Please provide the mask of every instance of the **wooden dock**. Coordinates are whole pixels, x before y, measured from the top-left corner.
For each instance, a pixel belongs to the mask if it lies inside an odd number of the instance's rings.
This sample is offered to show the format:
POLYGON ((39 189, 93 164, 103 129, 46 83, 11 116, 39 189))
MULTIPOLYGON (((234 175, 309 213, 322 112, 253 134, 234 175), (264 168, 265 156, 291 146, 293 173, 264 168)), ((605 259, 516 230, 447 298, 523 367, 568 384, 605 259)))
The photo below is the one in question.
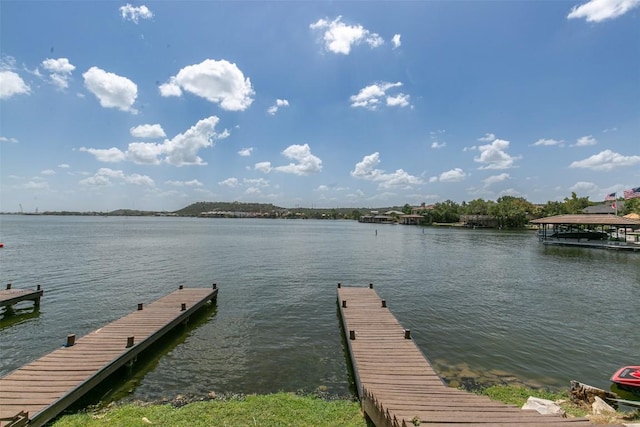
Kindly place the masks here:
POLYGON ((344 287, 338 284, 338 304, 362 409, 377 427, 401 427, 417 425, 440 426, 512 426, 516 425, 552 427, 556 426, 581 427, 595 425, 582 418, 562 418, 557 416, 541 415, 534 411, 526 411, 514 406, 491 400, 487 397, 446 386, 433 369, 425 356, 411 339, 411 332, 403 328, 387 307, 386 301, 381 299, 372 288, 344 287))
POLYGON ((40 285, 38 285, 36 290, 12 289, 12 284, 7 284, 5 289, 0 291, 0 307, 9 307, 23 301, 33 301, 36 308, 40 305, 40 298, 44 295, 40 285))
POLYGON ((216 301, 218 290, 215 284, 210 288, 181 288, 148 305, 138 304, 137 310, 76 340, 74 335, 69 335, 64 346, 0 378, 0 427, 26 425, 21 423, 27 420, 29 426, 41 426, 52 419, 121 367, 134 362, 137 355, 179 324, 186 323, 191 315, 210 301, 216 301))

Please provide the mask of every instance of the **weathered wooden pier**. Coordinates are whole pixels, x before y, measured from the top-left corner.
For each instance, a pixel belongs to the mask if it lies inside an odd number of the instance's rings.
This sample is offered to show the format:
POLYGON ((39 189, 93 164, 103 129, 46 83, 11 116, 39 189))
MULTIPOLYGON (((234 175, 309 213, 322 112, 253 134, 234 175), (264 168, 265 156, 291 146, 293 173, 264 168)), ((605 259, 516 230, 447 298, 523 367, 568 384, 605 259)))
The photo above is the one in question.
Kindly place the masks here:
POLYGON ((210 301, 215 302, 219 288, 214 284, 211 288, 181 288, 148 305, 138 304, 137 310, 78 339, 73 335, 68 335, 64 346, 0 378, 0 427, 28 425, 41 426, 52 419, 121 367, 134 362, 139 354, 179 324, 186 323, 190 316, 210 301))
POLYGON ((491 400, 487 397, 446 386, 430 365, 427 359, 411 338, 411 331, 403 328, 387 307, 386 301, 381 299, 369 284, 369 288, 357 287, 344 287, 338 283, 338 304, 362 409, 377 427, 404 427, 416 425, 441 426, 451 427, 456 426, 542 426, 546 427, 563 426, 595 426, 583 418, 562 418, 525 410, 491 400))
POLYGON ((0 291, 0 307, 9 307, 23 301, 34 301, 34 307, 39 307, 40 303, 40 298, 44 295, 40 285, 38 285, 36 290, 17 289, 13 289, 11 284, 7 284, 5 289, 0 291))

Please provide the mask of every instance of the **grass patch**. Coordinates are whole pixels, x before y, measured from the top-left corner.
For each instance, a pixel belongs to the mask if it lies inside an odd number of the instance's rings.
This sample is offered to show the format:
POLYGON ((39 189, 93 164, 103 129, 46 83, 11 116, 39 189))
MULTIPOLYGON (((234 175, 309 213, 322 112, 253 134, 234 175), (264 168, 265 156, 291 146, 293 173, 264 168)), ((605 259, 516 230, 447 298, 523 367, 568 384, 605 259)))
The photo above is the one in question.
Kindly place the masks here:
POLYGON ((302 396, 291 393, 277 393, 266 395, 251 395, 243 397, 236 397, 226 400, 215 400, 190 403, 180 407, 168 404, 153 404, 149 405, 132 403, 118 405, 93 413, 89 412, 62 416, 52 424, 52 427, 96 427, 100 426, 123 427, 147 426, 152 425, 182 427, 253 426, 298 426, 303 425, 324 426, 367 427, 368 425, 360 409, 359 403, 351 400, 325 400, 315 396, 302 396))
POLYGON ((620 423, 624 421, 636 421, 640 420, 640 411, 637 410, 625 413, 618 412, 609 416, 592 416, 589 406, 578 405, 572 402, 567 391, 554 392, 543 389, 534 389, 523 386, 515 385, 495 385, 480 390, 476 393, 487 396, 493 400, 522 407, 530 396, 550 400, 556 402, 570 417, 582 417, 589 418, 593 421, 601 424, 614 423, 620 423))
POLYGON ((478 394, 486 395, 493 400, 501 401, 503 403, 521 406, 525 403, 530 396, 554 401, 565 400, 569 400, 569 396, 567 392, 553 392, 543 389, 534 389, 527 387, 516 385, 494 385, 480 390, 478 394))

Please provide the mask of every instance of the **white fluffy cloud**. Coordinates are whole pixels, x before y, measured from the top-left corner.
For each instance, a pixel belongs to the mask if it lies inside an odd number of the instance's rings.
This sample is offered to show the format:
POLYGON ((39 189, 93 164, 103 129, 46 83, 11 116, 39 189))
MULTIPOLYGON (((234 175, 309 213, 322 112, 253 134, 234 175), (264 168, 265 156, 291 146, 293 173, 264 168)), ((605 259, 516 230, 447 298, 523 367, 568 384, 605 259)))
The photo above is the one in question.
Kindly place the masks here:
POLYGON ((262 161, 264 162, 259 162, 254 165, 254 169, 261 172, 266 173, 267 173, 271 172, 272 168, 271 166, 271 162, 267 161, 262 161))
POLYGON ((132 106, 137 97, 137 85, 127 78, 103 70, 94 66, 83 74, 85 85, 89 91, 93 93, 98 99, 101 105, 106 108, 117 108, 123 111, 138 113, 132 106))
POLYGON ((68 86, 68 81, 70 78, 73 71, 76 67, 70 63, 67 58, 62 58, 54 59, 48 58, 43 61, 41 65, 45 70, 49 72, 52 83, 61 89, 66 89, 68 86))
POLYGON ((144 124, 130 128, 130 133, 133 137, 140 138, 161 138, 166 136, 165 132, 160 124, 144 124))
POLYGON ((194 180, 186 181, 166 181, 165 183, 172 186, 179 187, 202 187, 203 185, 199 180, 195 179, 194 180))
POLYGON ((286 165, 273 167, 270 161, 257 162, 254 166, 255 170, 265 173, 269 173, 272 171, 295 174, 303 176, 318 173, 322 170, 322 160, 311 153, 309 144, 299 145, 294 144, 283 150, 281 154, 287 158, 294 161, 286 165))
POLYGON ((136 7, 129 4, 124 5, 126 6, 121 6, 119 9, 123 20, 131 21, 137 24, 139 21, 139 19, 151 19, 153 16, 153 14, 147 6, 143 5, 136 7))
POLYGON ((221 108, 231 111, 244 111, 252 104, 254 92, 249 78, 245 78, 244 74, 236 65, 225 60, 216 61, 211 59, 207 59, 199 64, 190 65, 181 69, 176 76, 171 77, 168 82, 159 87, 162 96, 181 96, 183 90, 206 99, 211 102, 219 104, 221 108))
POLYGON ((610 171, 622 167, 626 167, 640 165, 640 156, 625 156, 607 149, 580 161, 575 161, 570 164, 569 168, 581 168, 590 169, 596 171, 610 171))
POLYGON ((286 158, 294 161, 287 165, 275 167, 273 170, 285 173, 289 173, 297 175, 308 175, 322 171, 322 163, 321 159, 312 154, 310 147, 307 143, 303 145, 292 145, 286 148, 282 153, 286 158))
POLYGON ((533 143, 533 146, 554 146, 558 145, 559 146, 563 146, 565 141, 561 140, 550 139, 544 138, 542 138, 533 143))
POLYGON ((574 6, 567 17, 569 19, 584 18, 589 22, 599 22, 610 19, 616 18, 639 6, 640 6, 640 0, 593 0, 578 6, 574 6))
POLYGON ((502 174, 491 176, 483 180, 483 183, 485 184, 485 188, 493 184, 504 181, 510 178, 510 175, 506 173, 502 173, 502 174))
POLYGON ((0 99, 7 99, 15 95, 24 94, 30 94, 30 88, 17 73, 8 70, 4 70, 0 72, 0 99))
POLYGON ((395 96, 387 96, 386 101, 387 106, 393 107, 397 106, 398 107, 406 107, 410 105, 409 99, 410 97, 409 95, 403 94, 402 93, 395 96))
POLYGON ((403 86, 401 82, 392 83, 388 82, 382 82, 373 84, 361 89, 359 93, 350 97, 351 107, 360 107, 376 111, 383 101, 389 106, 405 107, 410 105, 409 100, 409 95, 401 93, 394 96, 387 95, 387 93, 390 89, 403 86))
POLYGON ((275 104, 268 108, 267 112, 271 115, 275 115, 277 112, 281 107, 286 107, 290 106, 288 100, 282 99, 277 99, 275 104))
POLYGON ((100 168, 94 176, 79 181, 82 185, 94 187, 108 186, 112 185, 112 180, 117 180, 129 184, 152 187, 156 186, 155 185, 154 181, 148 176, 135 173, 127 176, 122 170, 115 170, 108 168, 100 168))
POLYGON ((460 168, 455 168, 448 171, 443 172, 438 176, 430 177, 429 182, 431 183, 440 181, 441 182, 458 182, 464 180, 468 175, 460 168))
POLYGON ((576 142, 575 146, 579 147, 596 145, 597 144, 597 140, 591 135, 587 135, 587 136, 580 137, 576 142))
POLYGON ((401 35, 399 34, 395 34, 392 39, 393 49, 396 49, 401 46, 401 35))
POLYGON ((100 149, 89 148, 81 147, 79 151, 88 153, 93 155, 98 161, 108 163, 113 163, 120 162, 126 160, 126 154, 118 148, 100 149))
POLYGON ((478 141, 483 142, 491 142, 495 140, 496 138, 495 134, 491 133, 486 133, 485 136, 478 138, 478 141))
POLYGON ((253 147, 246 147, 248 148, 244 148, 238 151, 238 154, 243 157, 246 157, 251 156, 251 155, 253 151, 253 147))
POLYGON ((105 162, 117 162, 129 160, 139 164, 154 164, 167 163, 175 166, 198 165, 207 165, 198 154, 201 149, 213 146, 214 140, 225 138, 229 134, 226 130, 219 134, 214 130, 220 119, 214 115, 199 121, 189 129, 171 139, 166 139, 162 143, 140 142, 133 142, 128 145, 128 149, 124 152, 118 148, 102 149, 87 148, 83 147, 78 150, 87 152, 95 156, 97 160, 105 162))
POLYGON ((509 148, 510 142, 505 140, 495 139, 489 144, 481 145, 473 148, 480 151, 480 155, 473 160, 482 164, 482 166, 478 169, 507 169, 513 167, 515 160, 519 159, 519 157, 514 157, 505 152, 509 148))
POLYGON ((397 187, 408 188, 414 185, 422 184, 423 182, 419 177, 413 176, 401 169, 399 169, 392 173, 387 173, 377 167, 380 162, 380 157, 378 151, 364 157, 362 160, 355 165, 354 170, 350 172, 351 176, 355 178, 360 179, 378 182, 380 188, 387 189, 397 187))
POLYGON ((239 183, 238 179, 234 177, 231 177, 217 183, 222 186, 226 186, 232 188, 236 188, 239 184, 239 183))
POLYGON ((330 52, 348 55, 354 45, 358 45, 362 43, 368 44, 372 49, 382 45, 384 41, 378 34, 370 32, 361 25, 348 25, 341 22, 342 17, 338 16, 335 20, 331 21, 326 19, 321 19, 309 26, 313 30, 318 30, 323 32, 323 40, 325 49, 330 52))

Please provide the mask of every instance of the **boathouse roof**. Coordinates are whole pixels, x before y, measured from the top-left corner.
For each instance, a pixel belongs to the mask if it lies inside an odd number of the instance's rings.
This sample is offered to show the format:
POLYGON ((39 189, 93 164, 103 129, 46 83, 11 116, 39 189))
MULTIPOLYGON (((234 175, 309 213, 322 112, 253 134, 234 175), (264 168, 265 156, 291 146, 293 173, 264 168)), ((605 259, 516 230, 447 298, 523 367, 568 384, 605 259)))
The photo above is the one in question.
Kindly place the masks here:
POLYGON ((640 220, 638 220, 622 217, 612 214, 567 214, 565 215, 559 215, 536 219, 529 221, 533 224, 569 224, 592 225, 630 226, 640 227, 640 220))

